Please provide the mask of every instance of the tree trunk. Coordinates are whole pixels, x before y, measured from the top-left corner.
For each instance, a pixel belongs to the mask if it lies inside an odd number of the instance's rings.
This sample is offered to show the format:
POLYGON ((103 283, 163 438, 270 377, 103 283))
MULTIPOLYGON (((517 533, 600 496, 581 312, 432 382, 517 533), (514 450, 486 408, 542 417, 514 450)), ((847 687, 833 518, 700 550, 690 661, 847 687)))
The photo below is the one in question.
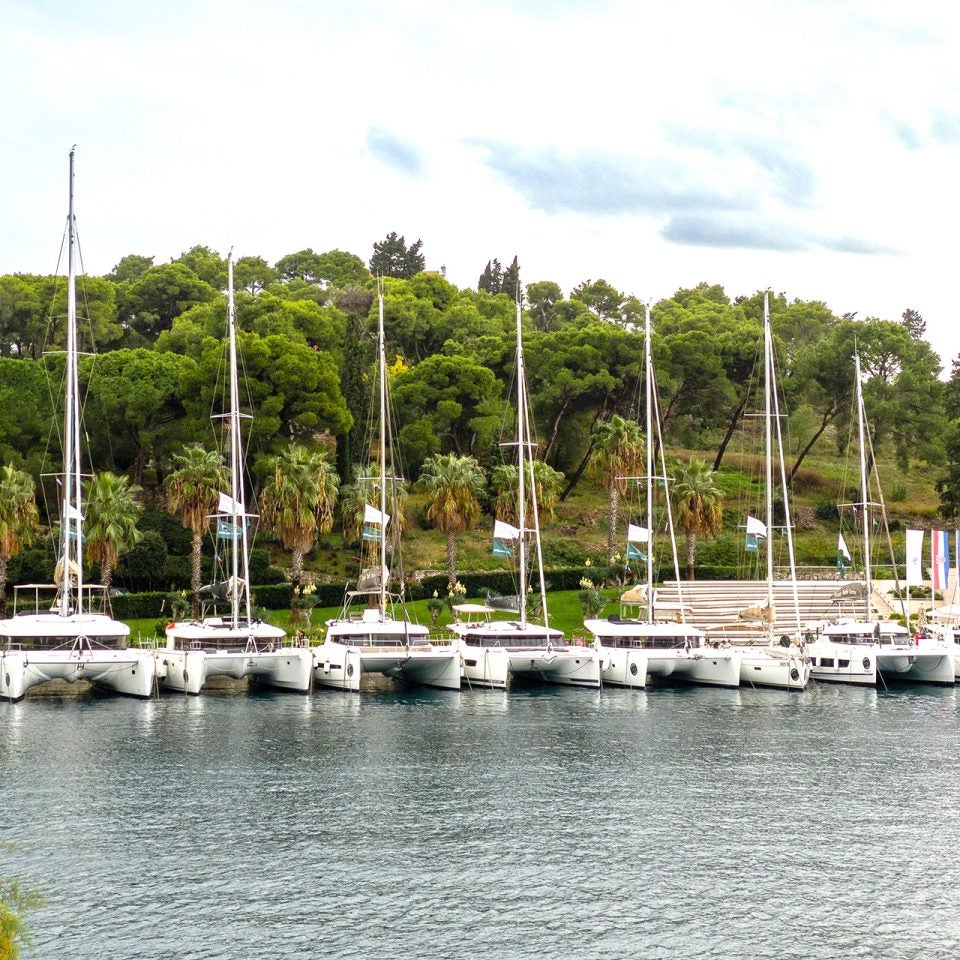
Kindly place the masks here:
POLYGON ((686 533, 686 560, 687 580, 692 582, 695 578, 696 534, 693 532, 686 533))
POLYGON ((733 435, 740 423, 747 401, 744 398, 738 405, 731 418, 725 435, 720 446, 712 468, 715 472, 719 470, 726 449, 733 435))
POLYGON ((113 565, 108 561, 101 562, 101 584, 104 588, 104 600, 109 597, 109 593, 112 581, 112 577, 113 565))
POLYGON ((573 490, 589 464, 590 458, 594 448, 592 441, 585 454, 560 497, 560 502, 565 502, 567 498, 573 490))
POLYGON ((608 528, 607 551, 607 560, 608 566, 613 564, 616 542, 616 532, 620 492, 619 488, 615 481, 610 489, 610 493, 608 507, 608 528))
POLYGON ((0 552, 0 619, 6 618, 6 612, 7 598, 6 593, 7 565, 8 559, 5 553, 0 552))
POLYGON ((298 623, 300 619, 300 610, 298 604, 299 594, 302 577, 304 558, 304 549, 295 547, 292 552, 291 587, 291 623, 298 623))
POLYGON ((800 452, 795 462, 790 470, 787 483, 792 485, 792 480, 805 458, 809 453, 829 426, 834 420, 838 411, 834 408, 823 416, 820 427, 810 440, 800 452))
POLYGON ((192 565, 191 586, 192 590, 191 611, 191 617, 195 620, 200 619, 200 600, 199 593, 201 585, 202 539, 202 532, 193 530, 192 537, 192 565))
POLYGON ((449 582, 451 586, 457 581, 456 571, 456 540, 453 533, 447 534, 447 569, 449 582))

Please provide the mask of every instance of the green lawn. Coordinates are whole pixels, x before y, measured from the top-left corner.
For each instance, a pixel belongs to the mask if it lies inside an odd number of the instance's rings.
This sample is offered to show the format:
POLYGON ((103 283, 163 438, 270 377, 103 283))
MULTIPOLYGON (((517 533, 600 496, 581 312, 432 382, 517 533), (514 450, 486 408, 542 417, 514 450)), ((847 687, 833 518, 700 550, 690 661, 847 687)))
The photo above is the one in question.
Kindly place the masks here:
MULTIPOLYGON (((548 595, 548 606, 551 626, 561 630, 567 638, 584 635, 583 618, 577 590, 554 592, 548 595)), ((314 608, 311 619, 312 627, 308 632, 319 639, 325 621, 338 615, 340 607, 314 608)), ((152 618, 126 621, 131 628, 131 638, 154 638, 157 621, 152 618)), ((426 599, 407 604, 412 619, 429 626, 431 621, 426 599)), ((289 610, 270 612, 268 619, 272 623, 290 631, 289 610)), ((440 614, 433 629, 437 631, 443 631, 451 621, 453 615, 445 608, 440 614)), ((609 603, 604 612, 612 612, 616 599, 616 591, 604 591, 609 594, 609 603)))

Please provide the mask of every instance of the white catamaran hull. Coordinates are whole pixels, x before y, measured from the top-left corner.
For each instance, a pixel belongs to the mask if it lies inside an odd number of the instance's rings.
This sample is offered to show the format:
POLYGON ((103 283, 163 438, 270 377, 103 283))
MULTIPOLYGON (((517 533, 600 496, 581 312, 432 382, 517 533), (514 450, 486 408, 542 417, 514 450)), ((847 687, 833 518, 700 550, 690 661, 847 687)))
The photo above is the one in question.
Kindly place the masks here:
POLYGON ((364 675, 375 673, 410 683, 441 689, 460 690, 460 665, 456 650, 449 646, 437 648, 427 645, 397 646, 370 646, 348 645, 328 640, 322 645, 312 649, 314 682, 323 686, 358 693, 364 675))
POLYGON ((710 686, 738 687, 740 682, 740 656, 732 650, 710 651, 700 648, 689 651, 672 651, 648 650, 648 673, 653 678, 666 679, 710 686))
POLYGON ((129 649, 85 649, 76 651, 68 649, 40 650, 10 650, 0 652, 0 698, 13 701, 21 700, 29 689, 46 682, 60 680, 72 683, 78 680, 87 680, 99 688, 120 694, 148 699, 154 693, 154 652, 129 649))
POLYGON ((239 680, 247 678, 256 683, 294 692, 307 693, 310 689, 313 660, 306 648, 284 647, 274 651, 200 650, 158 650, 160 684, 163 689, 191 694, 199 694, 208 680, 215 677, 225 677, 239 680))
POLYGON ((462 644, 460 648, 460 656, 462 685, 468 688, 483 688, 505 690, 508 683, 510 671, 510 654, 504 647, 481 647, 462 644))
POLYGON ((509 671, 513 678, 563 685, 598 689, 601 684, 601 673, 598 653, 590 648, 548 647, 544 649, 530 649, 510 650, 508 654, 509 671))
POLYGON ((798 652, 783 651, 782 655, 777 647, 770 651, 764 648, 750 647, 735 648, 740 656, 740 683, 745 686, 760 686, 778 689, 797 690, 804 690, 811 677, 810 663, 806 657, 798 652))
POLYGON ((608 648, 602 650, 601 671, 603 685, 607 685, 637 689, 646 688, 648 668, 648 657, 645 651, 635 648, 608 648))

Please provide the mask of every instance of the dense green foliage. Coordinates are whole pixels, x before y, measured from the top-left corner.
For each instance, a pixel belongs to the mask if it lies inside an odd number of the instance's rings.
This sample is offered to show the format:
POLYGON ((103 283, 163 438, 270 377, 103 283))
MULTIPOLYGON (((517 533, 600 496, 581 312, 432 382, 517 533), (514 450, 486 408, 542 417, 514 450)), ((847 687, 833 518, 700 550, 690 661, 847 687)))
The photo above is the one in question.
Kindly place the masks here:
MULTIPOLYGON (((386 336, 398 445, 411 482, 440 463, 472 458, 484 478, 464 518, 437 499, 415 517, 414 525, 453 537, 493 513, 499 494, 491 478, 505 457, 499 446, 513 438, 514 297, 523 290, 526 365, 539 457, 563 478, 562 500, 586 477, 610 490, 607 555, 613 555, 621 485, 614 477, 636 472, 637 432, 618 440, 616 426, 643 421, 641 303, 602 279, 583 281, 566 298, 558 284, 545 279, 520 286, 520 264, 490 258, 474 290, 456 288, 440 274, 425 272, 422 245, 392 233, 375 245, 369 264, 344 250, 291 252, 272 265, 259 256, 239 257, 234 270, 244 379, 243 408, 255 414, 247 447, 260 488, 277 482, 276 466, 294 443, 308 456, 337 453, 324 467, 352 496, 358 464, 366 463, 375 311, 375 274, 384 277, 386 336)), ((223 412, 226 259, 198 244, 167 265, 139 255, 125 256, 108 276, 85 278, 79 290, 84 346, 98 350, 81 363, 89 462, 143 487, 148 508, 137 526, 144 535, 130 551, 105 557, 125 588, 184 589, 209 571, 210 556, 199 556, 211 499, 209 488, 191 504, 189 481, 171 510, 192 531, 185 538, 157 519, 176 490, 164 481, 185 469, 184 450, 221 447, 223 431, 209 417, 223 412)), ((944 518, 960 515, 960 367, 944 384, 921 317, 909 308, 900 320, 836 317, 822 302, 791 301, 783 293, 770 298, 791 476, 801 479, 810 457, 837 456, 850 438, 854 347, 861 355, 866 405, 876 456, 937 479, 944 518)), ((653 305, 653 353, 667 449, 696 450, 723 486, 733 444, 756 387, 763 294, 732 298, 719 286, 702 284, 653 305)), ((36 482, 41 508, 50 493, 41 480, 58 458, 56 424, 63 361, 54 352, 63 343, 64 284, 61 278, 23 274, 0 277, 0 462, 24 471, 36 482)), ((296 580, 314 536, 297 546, 269 498, 264 504, 277 538, 269 543, 275 566, 284 563, 281 542, 292 551, 296 580)), ((10 560, 10 579, 42 571, 52 552, 48 531, 34 548, 10 560)), ((356 537, 346 511, 331 536, 356 537)), ((695 524, 687 529, 688 544, 711 533, 695 524)), ((332 505, 315 526, 323 533, 333 521, 332 505)), ((448 569, 454 572, 456 544, 448 539, 448 569)))

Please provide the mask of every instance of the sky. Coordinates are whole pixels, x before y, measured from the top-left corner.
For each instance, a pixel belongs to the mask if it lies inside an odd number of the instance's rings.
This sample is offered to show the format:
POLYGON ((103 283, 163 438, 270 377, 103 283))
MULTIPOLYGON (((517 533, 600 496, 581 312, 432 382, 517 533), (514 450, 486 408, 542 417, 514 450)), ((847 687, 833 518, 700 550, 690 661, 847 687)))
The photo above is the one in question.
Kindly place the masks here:
POLYGON ((76 143, 76 213, 86 273, 106 274, 128 253, 167 262, 197 244, 274 261, 299 249, 346 250, 368 261, 374 243, 393 231, 423 245, 426 262, 459 287, 474 287, 488 259, 519 260, 522 282, 555 280, 567 295, 578 283, 603 278, 621 291, 653 302, 699 283, 721 284, 731 298, 769 288, 792 299, 824 301, 835 313, 898 320, 907 307, 920 313, 946 369, 960 352, 953 238, 960 216, 960 9, 943 2, 870 0, 676 0, 658 4, 624 0, 404 0, 230 0, 25 0, 0 0, 4 55, 0 60, 0 273, 55 271, 66 212, 68 152, 76 143))

